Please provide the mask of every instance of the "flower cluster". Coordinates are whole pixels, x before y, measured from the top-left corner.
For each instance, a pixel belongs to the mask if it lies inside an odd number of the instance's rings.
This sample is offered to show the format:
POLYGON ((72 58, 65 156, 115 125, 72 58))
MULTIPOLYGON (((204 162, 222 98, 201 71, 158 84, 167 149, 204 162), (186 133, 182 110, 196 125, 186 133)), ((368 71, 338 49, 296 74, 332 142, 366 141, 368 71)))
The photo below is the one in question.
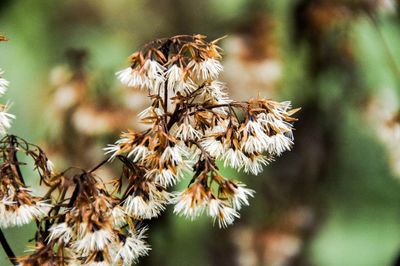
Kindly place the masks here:
POLYGON ((184 35, 160 40, 150 43, 130 57, 131 66, 117 73, 118 77, 123 84, 130 87, 147 90, 152 104, 140 114, 142 121, 149 125, 148 129, 139 133, 131 131, 123 134, 120 140, 107 148, 112 158, 124 154, 128 157, 135 166, 134 172, 136 189, 132 189, 123 206, 129 215, 139 218, 148 219, 158 216, 166 203, 171 202, 175 204, 174 212, 193 219, 204 212, 217 221, 220 227, 224 227, 232 223, 239 215, 238 211, 242 205, 248 205, 248 200, 255 192, 239 182, 225 178, 219 172, 216 161, 222 161, 226 167, 231 167, 247 173, 259 174, 264 166, 275 157, 290 149, 293 143, 292 124, 295 120, 292 116, 298 109, 292 109, 289 102, 278 102, 258 98, 243 102, 234 101, 228 98, 225 84, 217 79, 223 68, 220 62, 222 50, 216 45, 219 40, 207 42, 204 36, 199 35, 189 36, 184 35), (169 200, 170 195, 166 190, 181 180, 185 176, 191 176, 190 186, 185 190, 177 193, 169 200))
MULTIPOLYGON (((150 248, 145 240, 146 220, 157 218, 165 209, 167 204, 175 204, 174 213, 193 219, 206 212, 221 228, 232 224, 239 216, 239 210, 245 205, 249 205, 249 199, 255 192, 243 183, 222 176, 217 165, 218 161, 238 171, 257 175, 262 172, 263 166, 293 146, 293 115, 298 109, 292 109, 290 103, 258 98, 247 101, 232 101, 227 94, 225 84, 217 79, 223 68, 220 62, 221 50, 217 45, 218 40, 207 43, 205 36, 197 35, 191 36, 183 35, 151 42, 131 56, 131 66, 117 73, 118 78, 127 86, 147 91, 152 104, 138 115, 147 127, 143 132, 126 131, 115 144, 106 147, 109 157, 89 171, 72 167, 60 173, 54 172, 51 162, 39 147, 13 135, 6 135, 0 142, 0 229, 36 221, 35 247, 30 255, 15 259, 15 255, 5 247, 10 260, 23 266, 44 265, 86 265, 91 266, 130 265, 149 252, 150 248), (25 184, 20 166, 25 164, 17 158, 17 152, 22 152, 32 159, 41 183, 49 188, 43 197, 34 197, 25 184), (98 169, 114 160, 122 164, 119 175, 108 183, 98 175, 98 169), (191 180, 184 191, 171 192, 171 187, 186 178, 191 180)), ((4 130, 10 125, 2 122, 0 129, 4 130)), ((1 79, 0 84, 3 88, 9 84, 1 79)), ((6 245, 2 236, 1 243, 6 245)))
POLYGON ((22 150, 33 159, 40 176, 45 177, 51 175, 51 169, 50 164, 45 154, 36 146, 31 147, 29 143, 24 142, 14 136, 6 135, 0 142, 0 174, 1 178, 0 183, 0 228, 5 228, 24 225, 29 223, 34 220, 38 220, 46 216, 47 212, 51 207, 46 200, 32 195, 31 191, 26 185, 20 168, 21 162, 18 161, 17 155, 18 151, 22 150))
POLYGON ((68 206, 61 211, 55 209, 51 214, 57 218, 52 222, 52 226, 48 228, 47 245, 51 246, 60 253, 65 254, 64 258, 67 265, 132 265, 139 257, 147 254, 150 249, 144 239, 145 228, 138 229, 134 220, 129 217, 119 205, 119 200, 111 196, 102 182, 90 173, 83 173, 74 176, 72 180, 76 183, 75 189, 69 201, 68 206))

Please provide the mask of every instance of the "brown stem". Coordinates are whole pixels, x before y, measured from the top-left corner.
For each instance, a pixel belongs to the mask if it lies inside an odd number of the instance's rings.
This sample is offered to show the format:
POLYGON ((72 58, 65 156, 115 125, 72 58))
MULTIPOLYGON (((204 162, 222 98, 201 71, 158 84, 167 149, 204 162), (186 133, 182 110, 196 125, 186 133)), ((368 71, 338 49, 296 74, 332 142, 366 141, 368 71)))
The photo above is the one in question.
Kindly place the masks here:
POLYGON ((247 108, 243 105, 246 103, 236 102, 232 102, 234 103, 221 104, 211 105, 207 105, 197 104, 189 105, 188 108, 196 108, 196 110, 188 114, 191 115, 192 115, 196 113, 200 110, 205 110, 217 108, 223 107, 234 108, 232 107, 243 108, 247 108))
POLYGON ((171 129, 171 128, 178 119, 180 116, 180 104, 177 104, 173 113, 170 118, 169 122, 167 124, 167 128, 168 130, 171 129))
POLYGON ((91 173, 95 171, 101 167, 109 161, 109 158, 107 158, 105 159, 97 165, 91 169, 88 173, 91 173))
POLYGON ((197 96, 196 94, 200 91, 205 87, 205 83, 203 83, 203 84, 199 86, 196 90, 193 91, 186 97, 191 98, 193 97, 194 100, 195 96, 197 96))
POLYGON ((9 155, 9 159, 11 163, 10 167, 14 173, 14 175, 18 177, 22 183, 24 185, 25 185, 25 181, 24 181, 23 177, 19 164, 17 156, 17 152, 15 144, 17 143, 16 138, 16 136, 12 135, 10 137, 11 139, 10 144, 10 148, 11 150, 9 155))
MULTIPOLYGON (((191 143, 195 144, 200 150, 203 156, 204 156, 204 160, 209 164, 213 171, 218 171, 218 167, 217 169, 216 164, 214 159, 201 145, 201 144, 196 141, 191 141, 191 143)), ((207 166, 208 168, 208 165, 207 166)))
MULTIPOLYGON (((168 84, 167 80, 165 81, 164 90, 164 98, 163 102, 164 100, 163 106, 165 115, 166 114, 168 114, 168 88, 167 84, 168 84)), ((167 118, 167 116, 164 117, 167 118)))
POLYGON ((18 265, 18 263, 16 259, 15 253, 13 251, 11 247, 7 241, 1 229, 0 230, 0 242, 8 258, 13 265, 18 265))
POLYGON ((67 207, 70 208, 71 208, 78 197, 81 189, 81 182, 83 178, 83 175, 80 175, 78 180, 76 181, 76 185, 69 202, 68 203, 67 207))
MULTIPOLYGON (((46 239, 48 235, 49 230, 48 229, 50 228, 51 224, 54 224, 57 218, 59 212, 61 208, 61 204, 57 204, 59 205, 55 206, 54 211, 53 217, 54 217, 53 221, 51 223, 50 216, 49 218, 45 223, 45 230, 42 235, 44 239, 46 239)), ((64 187, 59 198, 58 202, 63 202, 65 198, 66 192, 67 194, 68 187, 64 187)), ((50 195, 52 190, 51 190, 47 193, 50 195)), ((50 214, 51 210, 49 213, 50 214)))
POLYGON ((53 185, 50 188, 47 192, 43 197, 44 201, 45 200, 49 199, 51 195, 58 187, 60 183, 60 182, 61 181, 57 182, 53 185))

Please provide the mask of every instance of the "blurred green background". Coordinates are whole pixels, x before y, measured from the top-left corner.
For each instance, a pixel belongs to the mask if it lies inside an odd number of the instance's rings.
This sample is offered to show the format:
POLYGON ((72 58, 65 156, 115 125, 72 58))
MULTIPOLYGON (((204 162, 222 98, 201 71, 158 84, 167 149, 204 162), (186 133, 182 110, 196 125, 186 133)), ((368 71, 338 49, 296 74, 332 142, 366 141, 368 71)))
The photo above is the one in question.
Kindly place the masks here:
MULTIPOLYGON (((250 206, 243 210, 241 220, 226 230, 219 230, 206 219, 191 222, 175 216, 168 210, 163 219, 150 223, 149 241, 152 246, 150 256, 141 260, 138 265, 283 265, 360 266, 393 265, 400 254, 400 178, 396 168, 396 149, 400 142, 396 134, 390 135, 398 109, 397 103, 400 90, 400 19, 396 0, 348 0, 205 0, 201 1, 167 0, 162 1, 152 0, 68 0, 64 1, 44 0, 2 0, 0 4, 0 31, 11 40, 0 45, 0 65, 11 84, 6 98, 13 102, 12 111, 16 116, 11 132, 32 142, 43 143, 51 148, 60 131, 64 131, 60 138, 68 138, 70 124, 63 125, 65 116, 56 121, 51 119, 54 88, 49 80, 54 67, 67 64, 66 52, 70 49, 85 49, 88 55, 84 70, 93 74, 95 80, 87 96, 94 102, 103 94, 110 103, 121 101, 121 87, 114 77, 114 72, 128 65, 127 57, 139 47, 152 39, 180 34, 203 34, 213 38, 229 35, 222 43, 226 58, 224 79, 232 89, 231 94, 234 98, 256 97, 258 93, 279 100, 290 100, 295 107, 302 107, 296 127, 294 148, 269 166, 262 176, 239 177, 257 192, 250 206), (381 95, 388 93, 391 97, 380 99, 381 95), (381 131, 390 132, 382 138, 381 131), (374 109, 374 103, 384 102, 374 109), (389 115, 380 117, 379 111, 389 115)), ((19 255, 29 248, 25 245, 33 236, 33 227, 6 230, 5 234, 19 255)), ((107 131, 107 137, 97 134, 89 136, 100 148, 118 137, 120 129, 107 131)), ((63 152, 62 157, 74 156, 74 162, 85 161, 76 154, 63 152)), ((0 265, 9 265, 4 253, 0 250, 0 265)), ((226 175, 237 175, 225 168, 226 175)))

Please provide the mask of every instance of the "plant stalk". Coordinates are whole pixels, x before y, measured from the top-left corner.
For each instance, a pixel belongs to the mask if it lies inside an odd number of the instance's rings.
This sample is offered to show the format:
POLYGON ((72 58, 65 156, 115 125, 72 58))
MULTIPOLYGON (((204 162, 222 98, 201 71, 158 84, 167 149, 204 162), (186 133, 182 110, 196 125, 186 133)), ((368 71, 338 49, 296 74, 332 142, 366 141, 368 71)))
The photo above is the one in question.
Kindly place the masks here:
POLYGON ((4 235, 1 229, 0 230, 0 242, 8 258, 13 265, 18 265, 15 254, 12 249, 4 235))

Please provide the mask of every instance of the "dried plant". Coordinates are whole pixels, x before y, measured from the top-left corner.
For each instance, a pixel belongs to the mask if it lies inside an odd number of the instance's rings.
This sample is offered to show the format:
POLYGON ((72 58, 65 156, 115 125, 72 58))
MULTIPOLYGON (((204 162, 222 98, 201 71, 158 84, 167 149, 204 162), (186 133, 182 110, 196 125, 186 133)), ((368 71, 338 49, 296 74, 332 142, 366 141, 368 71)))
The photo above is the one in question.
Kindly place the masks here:
MULTIPOLYGON (((12 135, 6 135, 1 142, 2 159, 1 176, 2 184, 0 194, 2 198, 0 227, 19 226, 36 220, 35 247, 30 255, 16 259, 2 233, 0 239, 12 263, 22 265, 130 265, 149 252, 150 248, 145 240, 146 220, 158 217, 168 204, 174 204, 174 213, 193 219, 204 213, 212 218, 221 228, 230 225, 240 216, 238 212, 243 205, 249 205, 249 199, 255 192, 239 181, 222 176, 219 170, 218 160, 226 167, 253 174, 261 174, 263 166, 293 146, 293 115, 299 109, 291 109, 290 103, 257 98, 246 101, 229 100, 224 83, 217 80, 223 68, 220 62, 222 50, 217 46, 218 40, 208 42, 203 35, 182 35, 151 42, 130 57, 131 66, 117 73, 118 78, 127 86, 146 90, 152 104, 139 115, 148 128, 141 132, 129 131, 122 134, 120 140, 104 149, 110 156, 89 171, 72 167, 59 173, 54 171, 49 160, 40 148, 12 135), (32 159, 42 185, 48 187, 47 193, 41 197, 33 196, 25 184, 20 169, 23 164, 17 157, 17 152, 24 152, 32 159), (97 175, 99 168, 115 162, 122 164, 119 176, 106 183, 106 178, 97 175), (188 187, 182 191, 171 192, 172 186, 184 179, 188 179, 188 187)), ((6 129, 10 124, 2 123, 6 129)), ((5 115, 8 119, 13 116, 5 115)))

